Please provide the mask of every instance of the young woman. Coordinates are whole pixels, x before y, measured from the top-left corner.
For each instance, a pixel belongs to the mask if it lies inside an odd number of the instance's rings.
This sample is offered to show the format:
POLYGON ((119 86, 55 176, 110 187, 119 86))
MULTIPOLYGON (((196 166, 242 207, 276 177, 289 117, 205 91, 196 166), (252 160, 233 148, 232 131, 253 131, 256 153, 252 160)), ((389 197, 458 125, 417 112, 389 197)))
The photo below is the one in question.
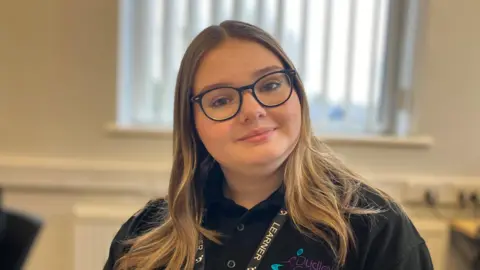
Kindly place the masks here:
POLYGON ((361 177, 347 168, 332 153, 312 132, 305 90, 294 66, 280 46, 272 37, 257 27, 242 22, 226 21, 219 25, 207 28, 196 37, 186 51, 179 70, 175 92, 174 127, 173 135, 174 157, 167 199, 150 202, 122 226, 112 243, 105 269, 275 269, 418 270, 434 269, 424 241, 410 221, 390 197, 363 182, 361 177))

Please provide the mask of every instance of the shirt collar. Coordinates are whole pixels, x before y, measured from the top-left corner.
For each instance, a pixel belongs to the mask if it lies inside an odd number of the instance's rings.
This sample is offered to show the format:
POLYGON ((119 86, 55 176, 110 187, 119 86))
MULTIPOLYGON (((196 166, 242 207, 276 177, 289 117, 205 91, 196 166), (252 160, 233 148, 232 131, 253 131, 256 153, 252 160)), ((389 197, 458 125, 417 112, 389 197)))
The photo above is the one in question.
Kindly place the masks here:
POLYGON ((223 194, 223 190, 224 176, 222 171, 220 167, 216 164, 210 171, 207 178, 204 188, 204 195, 205 205, 208 209, 212 205, 221 202, 226 199, 223 194))
MULTIPOLYGON (((232 203, 232 201, 224 196, 223 190, 223 186, 225 182, 225 177, 220 167, 217 163, 210 171, 208 178, 205 184, 204 191, 204 195, 205 205, 207 209, 216 204, 225 204, 232 203)), ((283 206, 285 201, 284 197, 285 195, 285 189, 283 184, 282 186, 269 196, 262 204, 277 206, 283 206)))

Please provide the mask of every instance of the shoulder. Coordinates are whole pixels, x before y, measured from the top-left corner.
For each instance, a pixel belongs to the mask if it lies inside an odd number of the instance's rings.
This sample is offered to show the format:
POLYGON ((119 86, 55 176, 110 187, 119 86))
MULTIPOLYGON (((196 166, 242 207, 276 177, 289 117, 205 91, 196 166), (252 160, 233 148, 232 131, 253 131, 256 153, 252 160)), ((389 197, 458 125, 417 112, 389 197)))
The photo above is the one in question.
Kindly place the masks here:
POLYGON ((358 208, 365 209, 376 209, 379 211, 374 214, 367 214, 363 215, 359 214, 355 214, 351 215, 350 220, 352 226, 354 230, 364 234, 369 237, 374 237, 380 234, 384 237, 391 232, 406 234, 411 234, 412 237, 408 240, 414 243, 421 243, 423 240, 417 231, 415 227, 401 205, 397 202, 386 197, 377 191, 367 186, 362 186, 359 190, 358 208))
POLYGON ((146 203, 144 207, 140 209, 130 217, 127 221, 123 223, 114 239, 115 242, 119 242, 136 237, 153 228, 160 225, 166 212, 167 204, 164 199, 157 199, 155 200, 151 200, 146 203))
POLYGON ((114 237, 111 243, 108 258, 103 270, 114 269, 114 263, 128 251, 128 245, 125 244, 125 241, 136 237, 161 224, 167 208, 167 202, 163 199, 158 199, 156 200, 152 200, 145 204, 146 205, 134 214, 125 222, 121 226, 114 237))
POLYGON ((350 220, 351 226, 357 242, 357 254, 366 265, 365 269, 408 269, 406 268, 397 268, 398 265, 409 263, 413 263, 417 265, 415 269, 434 269, 427 266, 431 264, 429 253, 424 240, 411 220, 400 205, 396 201, 391 201, 369 187, 361 187, 360 194, 359 207, 366 209, 373 208, 380 209, 379 213, 363 215, 351 215, 350 220), (420 264, 425 264, 425 267, 420 268, 420 264), (412 262, 415 258, 419 260, 418 262, 412 262))
POLYGON ((161 224, 167 211, 167 204, 166 200, 162 199, 157 199, 148 201, 145 206, 134 214, 124 225, 127 225, 127 236, 131 238, 140 235, 149 230, 161 224))

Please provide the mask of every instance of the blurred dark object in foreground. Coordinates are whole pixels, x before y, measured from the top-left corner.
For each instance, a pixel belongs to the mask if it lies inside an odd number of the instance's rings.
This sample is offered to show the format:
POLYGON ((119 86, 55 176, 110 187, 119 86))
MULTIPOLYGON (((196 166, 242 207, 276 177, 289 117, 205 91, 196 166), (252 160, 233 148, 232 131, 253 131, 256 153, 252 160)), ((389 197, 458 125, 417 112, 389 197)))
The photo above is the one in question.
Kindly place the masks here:
POLYGON ((13 270, 22 269, 27 259, 34 242, 38 235, 42 226, 42 221, 28 214, 6 209, 1 205, 1 189, 0 191, 0 269, 4 270, 13 270))

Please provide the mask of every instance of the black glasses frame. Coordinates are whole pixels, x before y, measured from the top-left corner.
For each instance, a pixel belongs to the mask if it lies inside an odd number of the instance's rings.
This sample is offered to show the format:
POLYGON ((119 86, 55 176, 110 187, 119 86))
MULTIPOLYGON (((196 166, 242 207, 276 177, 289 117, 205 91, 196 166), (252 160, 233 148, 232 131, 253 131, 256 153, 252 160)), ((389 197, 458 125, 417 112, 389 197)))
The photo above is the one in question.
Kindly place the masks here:
POLYGON ((243 102, 243 91, 251 90, 252 95, 257 102, 264 107, 271 108, 280 106, 287 102, 291 96, 293 92, 294 86, 293 88, 296 72, 294 69, 285 69, 267 73, 256 80, 252 84, 236 88, 231 86, 225 87, 216 87, 205 91, 191 98, 191 103, 198 103, 201 108, 203 113, 211 120, 220 122, 222 121, 226 121, 233 118, 240 112, 243 102), (223 89, 225 88, 229 88, 234 90, 238 92, 240 98, 239 101, 239 105, 237 111, 231 116, 223 119, 216 119, 209 116, 206 112, 203 106, 202 100, 203 96, 212 91, 219 89, 223 89), (257 83, 266 77, 277 73, 282 73, 286 75, 290 82, 290 91, 288 97, 282 102, 278 104, 274 105, 267 105, 261 102, 257 96, 255 92, 255 87, 257 83))

